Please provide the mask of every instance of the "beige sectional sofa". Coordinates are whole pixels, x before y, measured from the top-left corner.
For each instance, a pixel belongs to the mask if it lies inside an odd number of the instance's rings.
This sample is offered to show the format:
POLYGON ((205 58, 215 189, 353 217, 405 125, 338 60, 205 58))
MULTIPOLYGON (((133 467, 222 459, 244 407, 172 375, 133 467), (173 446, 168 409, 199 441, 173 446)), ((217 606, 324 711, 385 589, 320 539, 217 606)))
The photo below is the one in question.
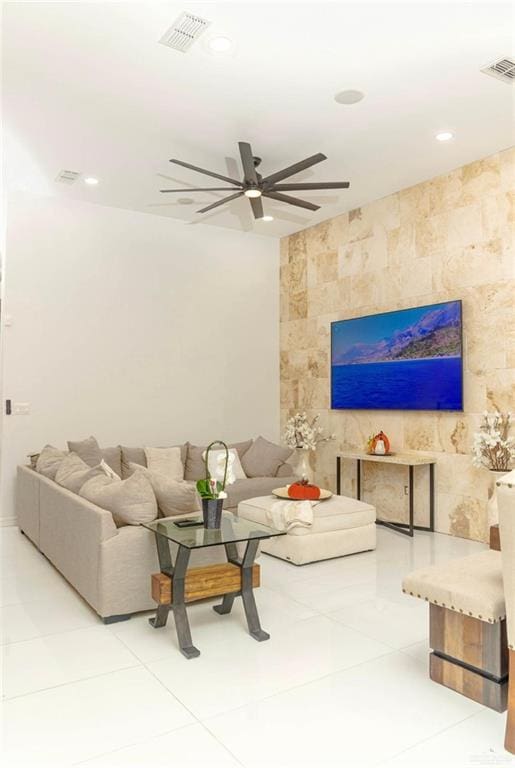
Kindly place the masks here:
MULTIPOLYGON (((150 594, 150 575, 159 570, 154 538, 149 531, 138 525, 125 525, 117 528, 111 513, 63 487, 27 466, 19 466, 17 480, 17 516, 19 528, 50 561, 93 608, 106 623, 126 618, 133 613, 154 608, 150 594)), ((279 477, 251 477, 239 480, 227 488, 226 508, 235 511, 239 501, 271 492, 273 488, 294 481, 290 466, 282 462, 279 477)), ((226 561, 224 548, 197 549, 192 553, 191 566, 226 561)), ((123 448, 103 450, 106 460, 123 474, 123 448)), ((139 454, 130 453, 130 461, 134 460, 139 454)))

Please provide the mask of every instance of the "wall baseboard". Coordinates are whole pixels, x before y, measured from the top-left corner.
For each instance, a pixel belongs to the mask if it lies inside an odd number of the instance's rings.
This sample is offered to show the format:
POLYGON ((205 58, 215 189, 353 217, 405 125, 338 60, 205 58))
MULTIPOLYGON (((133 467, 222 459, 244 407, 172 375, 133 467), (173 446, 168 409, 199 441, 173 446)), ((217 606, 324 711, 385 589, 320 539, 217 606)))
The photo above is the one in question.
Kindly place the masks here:
POLYGON ((15 515, 7 517, 1 517, 0 520, 0 527, 16 526, 17 524, 17 519, 15 515))

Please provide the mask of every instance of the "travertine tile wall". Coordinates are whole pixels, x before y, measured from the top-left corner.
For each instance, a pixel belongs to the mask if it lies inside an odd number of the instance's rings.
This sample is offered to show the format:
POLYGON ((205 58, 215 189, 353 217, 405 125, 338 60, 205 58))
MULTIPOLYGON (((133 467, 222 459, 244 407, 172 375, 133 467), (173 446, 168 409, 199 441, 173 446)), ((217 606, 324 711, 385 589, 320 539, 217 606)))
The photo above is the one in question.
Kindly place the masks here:
MULTIPOLYGON (((335 490, 335 451, 363 448, 369 435, 383 429, 391 439, 393 450, 430 452, 437 457, 437 499, 436 522, 439 531, 478 540, 487 539, 487 502, 494 486, 489 472, 472 466, 470 454, 472 437, 484 409, 515 410, 515 149, 510 149, 291 235, 281 240, 281 422, 298 410, 321 414, 321 422, 337 439, 321 447, 315 459, 317 482, 335 490), (464 320, 464 413, 360 411, 330 411, 330 323, 336 320, 453 299, 463 299, 464 320)), ((365 466, 364 497, 374 502, 384 519, 406 519, 407 510, 405 469, 374 464, 365 466)), ((422 523, 428 511, 427 468, 416 469, 415 496, 417 517, 422 523)), ((343 493, 355 494, 354 466, 344 461, 343 493)))

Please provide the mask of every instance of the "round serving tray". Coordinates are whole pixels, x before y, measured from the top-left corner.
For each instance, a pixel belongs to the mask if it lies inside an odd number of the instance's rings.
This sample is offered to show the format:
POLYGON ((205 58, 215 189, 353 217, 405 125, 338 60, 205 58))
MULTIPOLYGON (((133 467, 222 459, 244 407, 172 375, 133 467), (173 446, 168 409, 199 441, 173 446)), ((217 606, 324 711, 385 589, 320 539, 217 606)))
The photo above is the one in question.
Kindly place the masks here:
MULTIPOLYGON (((283 487, 272 490, 272 494, 282 499, 286 499, 291 501, 300 500, 298 499, 292 499, 288 494, 288 486, 283 487)), ((332 492, 328 490, 324 489, 320 489, 320 497, 314 501, 326 500, 332 497, 332 492)))

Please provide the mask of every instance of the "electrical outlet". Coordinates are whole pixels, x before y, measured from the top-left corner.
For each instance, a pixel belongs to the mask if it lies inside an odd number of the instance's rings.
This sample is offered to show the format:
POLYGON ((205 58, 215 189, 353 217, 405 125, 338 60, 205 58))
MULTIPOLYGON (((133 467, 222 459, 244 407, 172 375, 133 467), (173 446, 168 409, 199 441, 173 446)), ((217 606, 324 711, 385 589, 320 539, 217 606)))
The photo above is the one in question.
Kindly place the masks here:
POLYGON ((30 403, 26 402, 15 402, 13 406, 13 415, 29 415, 30 411, 30 403))

